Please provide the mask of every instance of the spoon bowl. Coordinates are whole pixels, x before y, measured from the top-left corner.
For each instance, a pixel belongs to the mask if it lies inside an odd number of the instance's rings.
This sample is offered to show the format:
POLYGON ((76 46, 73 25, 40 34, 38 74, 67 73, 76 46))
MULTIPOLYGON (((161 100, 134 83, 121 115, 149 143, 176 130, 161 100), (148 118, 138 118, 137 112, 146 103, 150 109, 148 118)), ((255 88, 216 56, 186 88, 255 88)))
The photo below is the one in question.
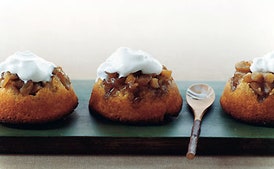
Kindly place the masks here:
POLYGON ((213 103, 215 99, 215 93, 213 89, 209 85, 205 84, 193 84, 187 89, 186 96, 186 100, 188 104, 192 109, 194 114, 194 120, 189 144, 188 149, 186 156, 188 159, 192 159, 195 157, 198 140, 200 133, 201 121, 208 107, 210 107, 213 103))

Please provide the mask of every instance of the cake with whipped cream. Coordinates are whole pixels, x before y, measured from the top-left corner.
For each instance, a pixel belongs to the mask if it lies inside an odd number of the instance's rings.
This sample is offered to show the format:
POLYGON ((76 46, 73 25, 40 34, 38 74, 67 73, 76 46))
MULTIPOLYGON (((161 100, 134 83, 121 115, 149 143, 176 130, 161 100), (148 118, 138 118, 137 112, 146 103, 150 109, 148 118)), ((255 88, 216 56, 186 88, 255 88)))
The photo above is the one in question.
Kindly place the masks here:
POLYGON ((274 101, 274 51, 261 57, 254 58, 253 61, 241 61, 235 65, 235 72, 232 78, 227 82, 220 100, 221 105, 224 111, 226 112, 236 119, 251 123, 259 124, 272 125, 274 124, 274 107, 273 109, 274 101))
POLYGON ((18 52, 8 57, 5 61, 0 63, 0 70, 1 74, 0 83, 0 122, 4 123, 21 124, 33 124, 50 122, 64 117, 72 112, 78 104, 78 99, 73 89, 68 76, 63 72, 62 68, 28 51, 18 52))
POLYGON ((148 124, 164 122, 168 117, 177 116, 182 108, 182 98, 175 82, 171 75, 173 73, 169 70, 149 54, 140 50, 136 51, 125 47, 121 47, 107 58, 97 69, 97 78, 93 87, 89 103, 90 111, 100 115, 110 120, 128 123, 136 123, 140 124, 144 123, 148 124))

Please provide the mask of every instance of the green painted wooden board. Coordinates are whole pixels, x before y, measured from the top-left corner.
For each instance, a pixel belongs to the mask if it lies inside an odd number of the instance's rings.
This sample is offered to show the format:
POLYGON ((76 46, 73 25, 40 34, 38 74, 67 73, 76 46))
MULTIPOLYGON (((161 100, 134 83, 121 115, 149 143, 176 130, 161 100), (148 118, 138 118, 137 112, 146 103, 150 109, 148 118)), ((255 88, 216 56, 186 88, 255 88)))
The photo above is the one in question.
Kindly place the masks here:
MULTIPOLYGON (((184 100, 182 110, 179 116, 164 124, 160 125, 144 126, 120 124, 112 122, 93 116, 88 109, 88 103, 91 91, 94 81, 82 80, 74 80, 72 82, 79 99, 79 104, 76 110, 69 116, 66 119, 45 125, 39 126, 24 126, 24 127, 0 125, 0 153, 56 153, 60 154, 67 153, 72 154, 76 153, 85 154, 157 154, 184 154, 186 153, 193 120, 193 116, 185 101, 185 92, 187 87, 198 81, 178 81, 177 83, 184 100)), ((269 155, 274 155, 274 128, 247 124, 234 120, 223 112, 219 103, 219 98, 222 93, 225 82, 215 81, 204 81, 215 89, 216 96, 216 100, 203 119, 200 138, 198 145, 197 155, 205 155, 209 154, 214 155, 239 154, 269 155)))

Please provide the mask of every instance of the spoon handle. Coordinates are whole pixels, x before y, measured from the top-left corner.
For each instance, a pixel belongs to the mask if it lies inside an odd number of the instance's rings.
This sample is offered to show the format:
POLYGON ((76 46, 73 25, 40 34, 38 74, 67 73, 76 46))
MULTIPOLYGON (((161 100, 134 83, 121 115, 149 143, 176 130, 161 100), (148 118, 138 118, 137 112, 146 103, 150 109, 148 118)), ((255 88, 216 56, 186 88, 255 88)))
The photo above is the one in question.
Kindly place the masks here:
POLYGON ((194 120, 194 122, 192 128, 190 140, 188 147, 188 151, 186 155, 187 158, 189 159, 193 159, 195 157, 196 151, 198 140, 200 133, 201 120, 194 120))

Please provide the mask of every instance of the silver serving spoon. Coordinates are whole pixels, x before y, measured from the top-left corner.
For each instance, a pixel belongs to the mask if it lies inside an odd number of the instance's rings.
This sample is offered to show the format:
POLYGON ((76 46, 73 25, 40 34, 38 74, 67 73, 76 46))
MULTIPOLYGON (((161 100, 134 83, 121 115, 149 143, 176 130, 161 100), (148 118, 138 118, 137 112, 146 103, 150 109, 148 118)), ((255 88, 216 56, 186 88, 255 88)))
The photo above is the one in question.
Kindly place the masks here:
POLYGON ((212 105, 215 99, 215 95, 214 91, 209 85, 205 84, 193 84, 187 89, 186 94, 186 100, 188 104, 192 109, 194 114, 194 119, 190 140, 188 147, 188 151, 186 155, 187 159, 192 159, 195 157, 198 140, 200 133, 201 122, 202 118, 205 113, 207 108, 212 105))

